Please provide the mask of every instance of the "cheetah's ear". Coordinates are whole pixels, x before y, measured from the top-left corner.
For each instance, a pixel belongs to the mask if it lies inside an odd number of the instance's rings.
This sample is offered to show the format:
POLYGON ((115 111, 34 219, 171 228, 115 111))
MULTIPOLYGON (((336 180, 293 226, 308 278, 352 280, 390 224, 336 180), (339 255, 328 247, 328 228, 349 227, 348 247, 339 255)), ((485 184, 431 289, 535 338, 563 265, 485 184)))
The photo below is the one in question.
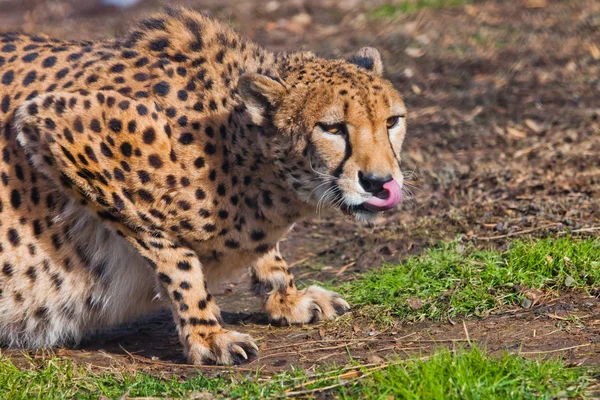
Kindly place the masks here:
POLYGON ((240 95, 244 101, 252 120, 256 125, 263 126, 268 118, 271 111, 279 103, 286 92, 284 85, 277 80, 264 75, 253 73, 246 73, 240 77, 237 87, 240 95))
POLYGON ((378 50, 372 47, 363 47, 354 55, 348 61, 376 74, 380 76, 383 74, 383 65, 380 54, 378 50))

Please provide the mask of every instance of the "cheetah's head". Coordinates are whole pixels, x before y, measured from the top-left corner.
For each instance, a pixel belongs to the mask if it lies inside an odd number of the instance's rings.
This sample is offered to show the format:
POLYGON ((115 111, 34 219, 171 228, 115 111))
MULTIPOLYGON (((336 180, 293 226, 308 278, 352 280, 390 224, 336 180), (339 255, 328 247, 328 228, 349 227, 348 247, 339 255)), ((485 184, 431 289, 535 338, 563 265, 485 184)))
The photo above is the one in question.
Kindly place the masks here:
POLYGON ((335 207, 363 222, 372 221, 380 212, 394 208, 402 199, 403 175, 400 168, 400 153, 406 130, 405 107, 400 95, 389 82, 381 77, 383 69, 378 51, 372 48, 362 48, 351 60, 326 60, 314 57, 297 57, 280 74, 280 79, 258 74, 246 74, 241 77, 238 88, 254 123, 261 127, 263 146, 281 165, 292 187, 303 200, 316 206, 317 210, 326 205, 335 207))

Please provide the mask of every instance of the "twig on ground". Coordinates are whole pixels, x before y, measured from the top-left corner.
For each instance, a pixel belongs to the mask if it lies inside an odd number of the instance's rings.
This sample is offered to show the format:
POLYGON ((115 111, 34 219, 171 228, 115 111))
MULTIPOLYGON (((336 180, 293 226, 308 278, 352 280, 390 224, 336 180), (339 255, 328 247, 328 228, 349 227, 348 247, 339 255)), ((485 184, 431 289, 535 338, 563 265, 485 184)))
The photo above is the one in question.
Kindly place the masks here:
POLYGON ((559 225, 563 225, 560 223, 552 223, 548 224, 538 227, 529 229, 513 232, 507 234, 487 237, 476 237, 477 240, 488 241, 502 239, 525 234, 545 229, 559 225))
POLYGON ((557 314, 551 314, 550 313, 546 314, 547 317, 553 319, 563 320, 567 320, 568 318, 556 315, 557 314))
POLYGON ((564 351, 590 346, 593 344, 591 343, 587 343, 579 345, 578 345, 562 348, 550 350, 536 351, 519 351, 517 354, 521 355, 526 354, 546 354, 564 351))
POLYGON ((538 336, 542 337, 549 336, 562 331, 562 329, 558 328, 560 329, 556 329, 550 332, 540 335, 538 336))
POLYGON ((571 230, 564 231, 558 232, 559 235, 563 235, 569 233, 569 234, 574 233, 579 233, 592 232, 600 230, 600 227, 590 227, 586 228, 583 228, 571 230))
POLYGON ((392 345, 394 346, 389 346, 378 349, 373 349, 372 352, 375 353, 390 350, 404 351, 407 355, 406 350, 423 350, 427 348, 423 347, 397 347, 397 345, 392 345))
POLYGON ((337 273, 334 275, 337 277, 344 273, 347 269, 357 263, 355 262, 357 261, 353 261, 341 267, 337 273))
POLYGON ((300 264, 310 259, 312 257, 308 256, 310 257, 305 257, 299 260, 293 262, 288 265, 288 268, 291 268, 300 264))
POLYGON ((468 342, 469 346, 473 345, 471 343, 470 337, 466 324, 465 320, 463 320, 463 327, 467 342, 468 342))
MULTIPOLYGON (((563 224, 560 223, 553 223, 534 228, 509 233, 504 235, 500 235, 488 237, 477 237, 476 240, 488 241, 502 239, 510 237, 517 236, 541 230, 555 226, 563 224)), ((556 233, 558 235, 574 234, 592 232, 600 230, 600 227, 587 227, 589 228, 584 228, 568 230, 562 230, 556 233)))

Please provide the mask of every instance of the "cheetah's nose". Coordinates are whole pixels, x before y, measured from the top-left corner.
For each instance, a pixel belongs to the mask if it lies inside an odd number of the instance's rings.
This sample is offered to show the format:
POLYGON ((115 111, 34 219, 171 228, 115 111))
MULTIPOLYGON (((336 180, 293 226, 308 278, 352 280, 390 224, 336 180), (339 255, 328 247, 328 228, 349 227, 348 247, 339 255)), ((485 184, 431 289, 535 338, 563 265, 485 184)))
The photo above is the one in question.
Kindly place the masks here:
POLYGON ((377 193, 364 203, 364 207, 372 211, 385 211, 394 208, 402 199, 402 192, 401 187, 396 180, 392 179, 384 183, 381 191, 377 193))

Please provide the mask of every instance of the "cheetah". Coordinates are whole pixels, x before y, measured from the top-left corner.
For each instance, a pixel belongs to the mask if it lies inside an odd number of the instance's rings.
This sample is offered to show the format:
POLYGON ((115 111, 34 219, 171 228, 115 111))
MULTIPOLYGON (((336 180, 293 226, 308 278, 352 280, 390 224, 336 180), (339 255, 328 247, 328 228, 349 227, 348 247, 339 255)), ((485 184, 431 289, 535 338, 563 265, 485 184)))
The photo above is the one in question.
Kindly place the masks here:
POLYGON ((124 38, 104 41, 64 41, 38 35, 8 33, 0 35, 0 145, 3 154, 0 169, 0 342, 4 346, 35 348, 77 344, 89 331, 111 327, 164 307, 171 309, 184 352, 191 363, 229 365, 243 363, 258 357, 258 349, 251 336, 224 328, 208 285, 250 271, 256 293, 264 298, 264 308, 273 324, 302 324, 331 319, 349 310, 349 304, 336 293, 314 285, 299 291, 277 244, 296 222, 309 217, 322 205, 363 222, 372 222, 384 211, 394 208, 402 199, 403 176, 400 167, 400 153, 406 131, 405 108, 401 95, 382 77, 383 67, 378 50, 363 47, 351 59, 325 60, 310 52, 273 53, 238 35, 233 30, 208 16, 183 8, 172 8, 137 23, 124 38))

